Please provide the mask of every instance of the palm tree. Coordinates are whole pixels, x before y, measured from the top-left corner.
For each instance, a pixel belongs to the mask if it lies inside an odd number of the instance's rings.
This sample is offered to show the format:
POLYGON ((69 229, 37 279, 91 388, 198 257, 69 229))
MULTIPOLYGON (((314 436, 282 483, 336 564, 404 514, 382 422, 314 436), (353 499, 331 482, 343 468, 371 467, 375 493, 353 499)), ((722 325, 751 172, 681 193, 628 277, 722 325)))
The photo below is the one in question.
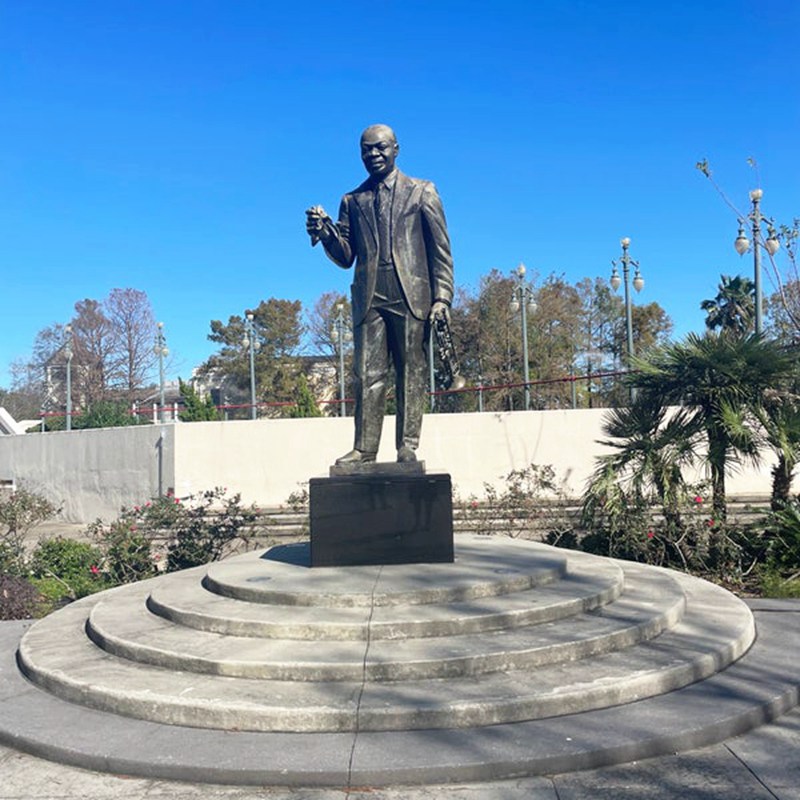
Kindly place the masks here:
POLYGON ((755 410, 763 409, 764 392, 771 387, 780 385, 794 370, 795 354, 758 335, 752 335, 741 338, 708 332, 703 337, 690 333, 685 340, 656 349, 645 358, 633 358, 634 368, 638 371, 629 380, 650 402, 685 406, 680 421, 685 437, 690 440, 700 429, 705 439, 713 497, 713 509, 717 519, 724 519, 726 510, 725 468, 743 456, 757 459, 759 442, 756 430, 748 422, 755 410))
POLYGON ((791 487, 795 470, 800 460, 800 396, 789 389, 777 389, 766 390, 763 401, 763 409, 757 410, 757 417, 764 429, 767 442, 777 456, 777 462, 772 471, 772 486, 771 509, 776 511, 786 506, 790 500, 791 487))
POLYGON ((706 322, 707 328, 712 331, 719 329, 723 333, 739 336, 743 336, 753 329, 755 310, 754 296, 755 292, 755 284, 748 278, 741 276, 733 276, 721 275, 721 281, 715 298, 702 301, 701 309, 707 313, 706 322))
POLYGON ((585 497, 584 510, 592 515, 595 499, 609 497, 610 482, 625 486, 637 500, 647 502, 653 492, 660 503, 665 520, 677 526, 680 522, 679 506, 686 486, 681 468, 691 462, 695 453, 695 435, 689 434, 692 424, 685 409, 671 415, 659 399, 647 394, 639 394, 630 406, 608 409, 602 425, 603 434, 611 438, 600 442, 617 451, 598 458, 598 464, 585 497))

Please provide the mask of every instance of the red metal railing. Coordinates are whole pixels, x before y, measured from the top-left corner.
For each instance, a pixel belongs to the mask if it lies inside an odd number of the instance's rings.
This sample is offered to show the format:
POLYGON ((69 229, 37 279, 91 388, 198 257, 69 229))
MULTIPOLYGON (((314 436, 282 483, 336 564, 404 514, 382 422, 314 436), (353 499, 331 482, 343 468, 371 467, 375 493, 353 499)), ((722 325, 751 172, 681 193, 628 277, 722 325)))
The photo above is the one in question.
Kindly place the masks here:
MULTIPOLYGON (((458 389, 440 389, 428 394, 437 397, 453 395, 464 395, 514 390, 534 389, 548 386, 569 385, 606 379, 619 379, 630 373, 629 371, 621 370, 578 375, 571 375, 563 377, 502 384, 489 384, 468 386, 458 389)), ((147 416, 157 423, 160 410, 158 404, 154 403, 146 408, 133 406, 129 409, 131 416, 147 416)), ((295 400, 261 402, 256 404, 256 409, 275 409, 295 407, 295 400)), ((233 412, 252 409, 252 403, 229 403, 215 406, 222 413, 233 412)), ((164 415, 176 420, 181 410, 180 404, 172 403, 163 408, 164 415)), ((43 411, 38 415, 42 421, 51 418, 63 418, 67 416, 64 411, 43 411)), ((342 400, 338 397, 316 400, 318 406, 341 404, 342 400)), ((354 402, 353 398, 345 398, 344 402, 351 407, 354 402)), ((72 418, 80 416, 80 411, 71 411, 72 418)))

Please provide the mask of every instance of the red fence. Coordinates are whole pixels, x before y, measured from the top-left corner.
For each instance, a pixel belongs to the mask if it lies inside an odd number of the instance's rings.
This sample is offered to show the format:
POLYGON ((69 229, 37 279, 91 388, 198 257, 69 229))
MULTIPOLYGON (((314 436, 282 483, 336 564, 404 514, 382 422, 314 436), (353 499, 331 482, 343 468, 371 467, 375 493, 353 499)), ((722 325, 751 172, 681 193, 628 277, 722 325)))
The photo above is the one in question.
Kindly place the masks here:
MULTIPOLYGON (((523 382, 469 386, 459 389, 440 389, 430 394, 434 408, 438 401, 448 397, 459 396, 477 396, 480 407, 484 395, 496 392, 524 391, 527 386, 532 394, 545 387, 574 386, 585 383, 589 387, 592 382, 611 379, 617 381, 629 373, 625 371, 610 371, 523 382)), ((145 417, 155 422, 159 421, 160 409, 158 404, 154 403, 149 407, 134 406, 129 410, 132 416, 145 417)), ((222 404, 215 407, 227 418, 229 414, 245 411, 249 412, 253 408, 249 402, 236 404, 222 404)), ((256 408, 263 410, 293 408, 297 403, 288 400, 256 403, 256 408)), ((165 405, 163 412, 164 418, 171 420, 177 418, 183 408, 178 402, 165 405)), ((53 418, 65 418, 65 411, 44 411, 39 414, 44 426, 46 420, 53 418)), ((317 406, 336 405, 341 405, 341 398, 317 399, 317 406)), ((355 401, 351 398, 345 398, 345 403, 351 407, 355 401)), ((73 419, 79 416, 81 412, 72 411, 73 419)), ((596 397, 596 393, 591 394, 596 397)))

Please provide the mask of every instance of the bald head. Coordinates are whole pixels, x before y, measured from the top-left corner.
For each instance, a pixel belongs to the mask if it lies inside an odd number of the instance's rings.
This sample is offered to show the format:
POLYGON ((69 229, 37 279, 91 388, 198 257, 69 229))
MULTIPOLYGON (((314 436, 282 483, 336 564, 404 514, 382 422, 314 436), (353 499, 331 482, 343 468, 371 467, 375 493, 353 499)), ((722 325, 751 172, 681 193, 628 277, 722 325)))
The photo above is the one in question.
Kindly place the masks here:
POLYGON ((384 124, 375 124, 366 128, 361 135, 361 139, 362 143, 366 138, 371 138, 377 136, 386 137, 396 144, 397 142, 396 136, 392 128, 384 124))
POLYGON ((362 160, 370 176, 379 180, 392 172, 399 149, 395 133, 389 126, 382 124, 376 124, 365 129, 360 140, 362 160))

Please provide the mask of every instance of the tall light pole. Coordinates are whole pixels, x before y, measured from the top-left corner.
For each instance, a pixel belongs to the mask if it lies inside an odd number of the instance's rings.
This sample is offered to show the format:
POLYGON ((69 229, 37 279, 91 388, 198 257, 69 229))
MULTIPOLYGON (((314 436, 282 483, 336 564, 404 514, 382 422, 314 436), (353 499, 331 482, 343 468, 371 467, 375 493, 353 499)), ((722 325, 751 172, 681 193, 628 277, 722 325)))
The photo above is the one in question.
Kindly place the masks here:
POLYGON ((242 343, 249 349, 250 396, 251 419, 255 420, 257 416, 256 392, 255 369, 255 353, 260 347, 260 342, 256 341, 256 336, 254 322, 254 313, 248 309, 245 313, 245 335, 242 343))
POLYGON ((530 380, 529 367, 527 312, 535 312, 536 306, 533 290, 529 283, 525 280, 526 268, 524 264, 520 263, 515 272, 517 284, 513 289, 510 304, 510 308, 513 313, 521 311, 521 323, 523 350, 523 362, 525 410, 530 410, 530 380))
POLYGON ((165 397, 165 384, 164 359, 169 353, 166 343, 166 339, 163 330, 164 322, 157 322, 157 331, 155 339, 154 351, 159 360, 159 377, 160 397, 159 420, 162 424, 164 421, 165 397))
POLYGON ((64 350, 66 361, 66 379, 65 426, 67 431, 71 431, 72 427, 72 398, 71 375, 71 367, 73 356, 73 329, 71 324, 67 324, 64 329, 64 350))
POLYGON ((339 360, 339 388, 340 416, 345 418, 346 414, 345 368, 344 347, 345 342, 349 337, 344 312, 344 307, 342 303, 336 304, 336 315, 333 319, 332 326, 332 335, 337 344, 339 360))
MULTIPOLYGON (((755 332, 759 335, 763 333, 763 297, 761 275, 760 247, 764 248, 771 257, 779 250, 780 245, 774 225, 774 220, 763 216, 760 209, 760 202, 763 196, 763 192, 760 188, 749 191, 749 195, 752 205, 752 210, 748 217, 752 224, 754 268, 755 306, 755 332), (761 229, 762 221, 767 223, 767 237, 764 241, 761 229)), ((744 255, 750 248, 750 243, 744 232, 745 220, 740 218, 738 235, 733 245, 740 255, 744 255)))
POLYGON ((622 249, 621 263, 624 276, 621 280, 617 268, 617 261, 612 259, 612 274, 610 278, 610 284, 613 290, 617 291, 624 282, 624 296, 626 327, 626 350, 628 361, 634 355, 632 316, 632 308, 629 277, 631 264, 635 269, 633 280, 633 286, 637 293, 641 291, 644 286, 644 280, 640 274, 639 263, 631 258, 627 252, 630 245, 630 238, 624 237, 620 242, 622 249))
MULTIPOLYGON (((635 269, 633 280, 633 286, 637 293, 641 291, 644 286, 644 280, 640 274, 639 263, 631 258, 627 252, 630 245, 630 238, 624 237, 620 241, 622 248, 622 255, 620 259, 624 277, 621 281, 617 268, 617 261, 612 259, 612 274, 609 282, 613 290, 617 291, 622 283, 624 283, 624 296, 626 331, 626 351, 628 365, 634 353, 632 315, 632 306, 630 292, 630 266, 633 265, 635 269)), ((631 386, 630 395, 631 402, 635 401, 636 391, 631 386)))

